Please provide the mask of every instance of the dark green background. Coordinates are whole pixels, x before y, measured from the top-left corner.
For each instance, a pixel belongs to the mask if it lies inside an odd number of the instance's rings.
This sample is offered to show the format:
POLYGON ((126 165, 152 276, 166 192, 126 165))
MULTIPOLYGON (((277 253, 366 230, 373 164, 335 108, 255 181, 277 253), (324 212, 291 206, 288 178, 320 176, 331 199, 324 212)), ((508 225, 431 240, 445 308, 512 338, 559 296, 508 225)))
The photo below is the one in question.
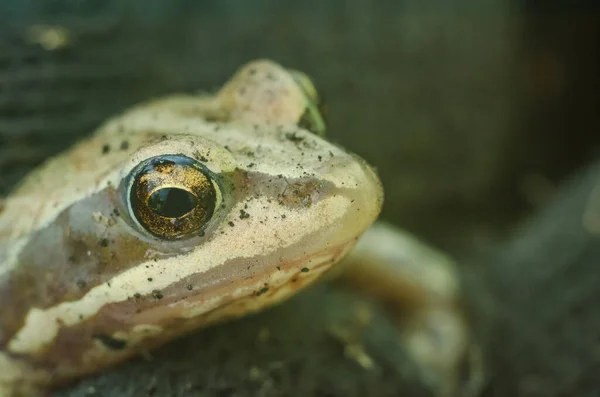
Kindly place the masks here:
POLYGON ((363 156, 379 168, 388 193, 383 216, 454 252, 488 241, 524 211, 543 200, 555 181, 588 157, 594 129, 598 127, 597 98, 592 97, 597 57, 593 52, 595 17, 580 11, 554 12, 496 0, 476 1, 317 1, 152 1, 0 1, 0 25, 4 33, 0 42, 0 179, 5 190, 26 169, 90 131, 107 116, 148 97, 182 90, 211 89, 223 83, 240 64, 259 57, 269 57, 313 76, 329 105, 330 137, 363 156), (23 38, 27 28, 36 22, 65 26, 71 31, 71 44, 62 50, 47 52, 23 38))

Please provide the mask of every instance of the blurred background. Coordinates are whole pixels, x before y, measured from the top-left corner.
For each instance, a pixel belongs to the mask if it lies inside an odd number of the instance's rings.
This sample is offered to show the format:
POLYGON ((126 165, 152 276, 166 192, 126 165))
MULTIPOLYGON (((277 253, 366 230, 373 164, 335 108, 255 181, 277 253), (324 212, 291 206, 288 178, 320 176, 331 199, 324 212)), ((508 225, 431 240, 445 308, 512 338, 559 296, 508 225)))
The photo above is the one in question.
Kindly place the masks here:
POLYGON ((177 91, 212 90, 222 84, 239 65, 255 58, 268 57, 312 75, 328 105, 329 137, 364 157, 378 168, 387 192, 383 216, 452 253, 458 254, 506 235, 515 221, 550 198, 558 183, 597 154, 600 137, 598 55, 599 17, 592 6, 556 0, 541 2, 531 0, 377 1, 306 0, 302 2, 224 0, 218 1, 166 0, 1 0, 0 5, 0 192, 5 193, 29 169, 92 131, 103 119, 141 100, 177 91))

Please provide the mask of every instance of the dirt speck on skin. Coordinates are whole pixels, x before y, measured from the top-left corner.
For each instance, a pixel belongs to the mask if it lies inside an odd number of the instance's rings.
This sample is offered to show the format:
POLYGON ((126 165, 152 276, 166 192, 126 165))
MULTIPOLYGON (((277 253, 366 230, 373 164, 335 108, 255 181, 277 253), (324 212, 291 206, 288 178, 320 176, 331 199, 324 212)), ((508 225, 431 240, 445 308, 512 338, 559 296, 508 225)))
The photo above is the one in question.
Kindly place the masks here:
POLYGON ((295 132, 286 132, 285 135, 286 139, 292 142, 297 143, 302 142, 304 139, 304 137, 300 136, 295 132))
POLYGON ((255 293, 256 296, 260 296, 264 294, 269 291, 269 288, 268 287, 264 287, 255 293))
POLYGON ((305 183, 293 183, 289 185, 283 193, 278 196, 279 203, 282 205, 291 206, 299 206, 307 208, 311 206, 313 201, 312 194, 318 194, 321 186, 316 182, 309 182, 305 183))
POLYGON ((124 349, 127 345, 127 342, 124 340, 112 337, 108 335, 102 334, 98 334, 93 336, 94 338, 95 339, 102 343, 105 347, 111 350, 120 350, 124 349))

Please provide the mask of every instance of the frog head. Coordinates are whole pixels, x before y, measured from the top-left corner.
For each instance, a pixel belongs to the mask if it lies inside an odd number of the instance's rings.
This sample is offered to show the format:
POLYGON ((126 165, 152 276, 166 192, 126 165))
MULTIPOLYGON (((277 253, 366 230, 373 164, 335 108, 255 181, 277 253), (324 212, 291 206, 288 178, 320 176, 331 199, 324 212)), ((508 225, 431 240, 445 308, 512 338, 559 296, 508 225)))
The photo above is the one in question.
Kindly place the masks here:
POLYGON ((6 200, 0 218, 0 301, 6 302, 0 320, 0 350, 45 369, 57 379, 92 371, 129 356, 142 346, 164 342, 191 329, 263 308, 287 297, 313 281, 342 258, 378 216, 382 202, 382 187, 373 169, 359 157, 323 139, 324 123, 318 110, 316 90, 307 76, 269 61, 256 61, 242 67, 216 95, 179 95, 147 102, 108 121, 91 137, 42 165, 25 179, 6 200))

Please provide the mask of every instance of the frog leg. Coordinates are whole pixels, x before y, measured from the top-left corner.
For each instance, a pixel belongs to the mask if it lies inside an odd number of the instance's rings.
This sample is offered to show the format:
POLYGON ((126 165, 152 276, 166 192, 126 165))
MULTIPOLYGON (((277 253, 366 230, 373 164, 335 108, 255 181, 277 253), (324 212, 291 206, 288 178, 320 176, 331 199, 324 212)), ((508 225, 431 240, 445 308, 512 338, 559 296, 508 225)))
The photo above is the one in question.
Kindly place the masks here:
POLYGON ((483 376, 468 374, 467 385, 463 384, 461 369, 466 360, 471 361, 473 351, 469 341, 468 325, 459 303, 460 287, 455 263, 451 258, 422 243, 409 234, 386 223, 378 222, 369 229, 340 265, 339 279, 384 303, 398 328, 401 343, 422 371, 426 382, 432 385, 443 396, 456 395, 458 388, 463 396, 466 389, 474 389, 483 376))

